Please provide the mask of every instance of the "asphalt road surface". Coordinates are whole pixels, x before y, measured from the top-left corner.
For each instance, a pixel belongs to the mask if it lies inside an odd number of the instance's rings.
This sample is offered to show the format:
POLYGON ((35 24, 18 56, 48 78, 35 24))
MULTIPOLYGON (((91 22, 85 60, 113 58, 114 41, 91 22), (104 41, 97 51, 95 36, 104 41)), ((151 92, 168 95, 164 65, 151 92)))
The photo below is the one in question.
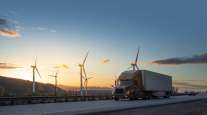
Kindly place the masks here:
POLYGON ((207 99, 203 99, 203 100, 192 101, 188 102, 179 103, 163 105, 156 106, 150 107, 144 107, 129 109, 126 110, 112 111, 97 113, 91 114, 90 112, 90 115, 207 115, 207 99))
POLYGON ((39 104, 27 105, 4 106, 0 106, 0 115, 65 115, 84 114, 95 113, 111 111, 125 110, 134 108, 156 106, 174 103, 186 102, 204 99, 207 99, 207 95, 199 95, 195 96, 176 96, 172 97, 169 99, 162 99, 146 100, 142 100, 130 101, 126 100, 118 101, 111 100, 103 101, 94 101, 76 102, 56 103, 39 104))

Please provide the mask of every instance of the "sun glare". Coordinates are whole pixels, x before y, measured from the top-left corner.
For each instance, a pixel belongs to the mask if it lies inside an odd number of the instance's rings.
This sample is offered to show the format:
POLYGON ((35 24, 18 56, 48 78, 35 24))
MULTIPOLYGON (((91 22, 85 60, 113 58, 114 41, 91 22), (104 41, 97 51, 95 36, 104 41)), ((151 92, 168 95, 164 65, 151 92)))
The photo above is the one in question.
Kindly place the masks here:
POLYGON ((24 69, 18 69, 14 72, 16 73, 15 77, 18 78, 26 80, 32 80, 32 78, 31 71, 30 71, 26 68, 22 68, 24 69))

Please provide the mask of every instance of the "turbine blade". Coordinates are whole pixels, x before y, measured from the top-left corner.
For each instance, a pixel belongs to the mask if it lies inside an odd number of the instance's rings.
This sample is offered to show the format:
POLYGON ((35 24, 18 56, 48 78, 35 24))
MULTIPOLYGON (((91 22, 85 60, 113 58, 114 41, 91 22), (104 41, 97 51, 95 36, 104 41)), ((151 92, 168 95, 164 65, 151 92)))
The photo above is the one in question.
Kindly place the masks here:
POLYGON ((88 53, 90 52, 87 52, 82 65, 84 65, 88 56, 88 53))
POLYGON ((88 80, 93 78, 94 77, 89 77, 87 78, 88 80))
POLYGON ((137 64, 139 53, 140 48, 138 48, 137 55, 136 54, 135 64, 137 64))
POLYGON ((36 68, 35 67, 37 74, 38 72, 39 77, 42 78, 40 74, 38 69, 36 68))
POLYGON ((48 76, 52 77, 56 77, 53 75, 48 75, 48 76))
POLYGON ((82 67, 83 69, 85 80, 87 78, 86 71, 85 72, 85 67, 84 66, 82 67))
POLYGON ((138 66, 137 65, 135 66, 137 70, 139 70, 138 66))
POLYGON ((86 84, 87 80, 84 80, 84 86, 86 89, 86 84))
POLYGON ((134 66, 130 66, 130 67, 127 68, 130 69, 134 66))
POLYGON ((37 56, 35 56, 35 67, 37 64, 37 56))
POLYGON ((55 77, 59 76, 58 75, 58 72, 56 72, 55 77))

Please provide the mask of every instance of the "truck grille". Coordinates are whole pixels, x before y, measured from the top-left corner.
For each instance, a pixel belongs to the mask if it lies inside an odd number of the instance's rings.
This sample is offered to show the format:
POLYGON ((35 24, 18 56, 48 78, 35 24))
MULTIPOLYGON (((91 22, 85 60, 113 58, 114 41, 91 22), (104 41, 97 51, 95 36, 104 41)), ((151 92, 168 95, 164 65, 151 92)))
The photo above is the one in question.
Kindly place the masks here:
POLYGON ((115 93, 123 93, 123 89, 117 89, 116 88, 115 93))

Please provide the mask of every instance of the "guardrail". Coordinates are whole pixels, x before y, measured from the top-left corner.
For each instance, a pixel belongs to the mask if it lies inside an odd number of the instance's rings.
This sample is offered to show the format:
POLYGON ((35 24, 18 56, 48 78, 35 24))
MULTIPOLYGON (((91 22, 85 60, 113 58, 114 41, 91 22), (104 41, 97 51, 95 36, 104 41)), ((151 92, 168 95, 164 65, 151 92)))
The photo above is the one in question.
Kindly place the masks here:
POLYGON ((41 96, 19 97, 0 97, 0 106, 12 105, 16 105, 31 104, 48 103, 65 102, 83 101, 89 101, 104 100, 108 100, 112 99, 112 95, 108 95, 94 96, 90 95, 92 96, 67 96, 63 97, 49 96, 41 96))

